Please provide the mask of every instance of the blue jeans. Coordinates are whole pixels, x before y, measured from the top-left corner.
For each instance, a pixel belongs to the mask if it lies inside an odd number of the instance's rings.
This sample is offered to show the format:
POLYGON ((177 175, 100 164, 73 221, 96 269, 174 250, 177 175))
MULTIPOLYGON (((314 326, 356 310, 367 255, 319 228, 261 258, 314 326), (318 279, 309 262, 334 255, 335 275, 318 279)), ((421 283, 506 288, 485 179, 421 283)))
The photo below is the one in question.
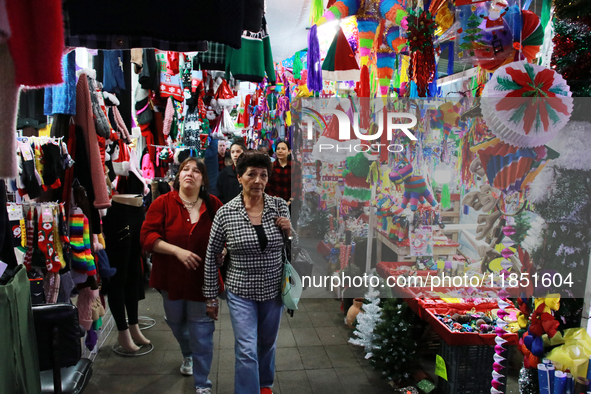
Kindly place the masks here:
POLYGON ((227 301, 235 337, 235 393, 248 394, 259 394, 262 387, 272 387, 274 382, 276 342, 283 308, 283 304, 280 297, 268 301, 260 302, 244 299, 227 290, 227 301))
POLYGON ((196 388, 211 388, 212 384, 208 377, 211 367, 213 356, 213 335, 215 328, 214 321, 206 315, 206 303, 182 300, 171 301, 168 297, 168 292, 162 291, 164 309, 166 314, 166 320, 180 346, 183 357, 192 357, 193 361, 193 373, 196 388))

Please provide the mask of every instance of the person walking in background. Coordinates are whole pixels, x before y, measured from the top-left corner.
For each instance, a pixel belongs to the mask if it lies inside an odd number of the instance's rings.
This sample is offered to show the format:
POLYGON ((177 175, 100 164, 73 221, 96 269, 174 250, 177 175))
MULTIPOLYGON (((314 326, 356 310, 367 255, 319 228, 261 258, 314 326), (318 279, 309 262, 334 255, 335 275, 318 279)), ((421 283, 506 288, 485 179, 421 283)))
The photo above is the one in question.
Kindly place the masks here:
POLYGON ((289 142, 285 141, 280 141, 276 144, 275 153, 277 159, 273 164, 271 173, 269 179, 269 184, 267 190, 268 195, 279 197, 286 201, 292 215, 293 227, 297 229, 297 216, 300 205, 301 207, 300 195, 297 199, 295 195, 301 193, 302 175, 301 166, 296 162, 292 160, 292 154, 289 142))
POLYGON ((246 149, 244 145, 241 141, 236 141, 231 145, 230 154, 233 164, 224 168, 218 176, 217 185, 217 195, 223 204, 227 203, 240 193, 240 184, 238 181, 236 170, 236 162, 238 158, 246 149))

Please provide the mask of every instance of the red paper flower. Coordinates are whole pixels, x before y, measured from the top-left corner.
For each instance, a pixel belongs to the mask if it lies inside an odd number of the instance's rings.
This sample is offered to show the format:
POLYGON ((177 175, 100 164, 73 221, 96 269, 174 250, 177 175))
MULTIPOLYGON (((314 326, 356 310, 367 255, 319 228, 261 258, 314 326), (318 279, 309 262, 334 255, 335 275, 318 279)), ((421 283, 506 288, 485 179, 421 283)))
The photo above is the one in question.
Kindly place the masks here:
POLYGON ((542 123, 544 131, 548 131, 551 120, 553 123, 558 117, 556 111, 568 116, 569 112, 567 106, 561 101, 561 97, 557 97, 557 92, 562 97, 562 92, 553 87, 555 71, 548 69, 542 70, 536 74, 532 66, 526 63, 524 67, 527 72, 507 66, 506 71, 511 78, 501 77, 497 77, 497 83, 505 89, 509 91, 504 98, 497 103, 496 108, 499 111, 515 111, 511 119, 517 123, 524 120, 524 131, 527 136, 530 132, 534 123, 538 117, 542 123))

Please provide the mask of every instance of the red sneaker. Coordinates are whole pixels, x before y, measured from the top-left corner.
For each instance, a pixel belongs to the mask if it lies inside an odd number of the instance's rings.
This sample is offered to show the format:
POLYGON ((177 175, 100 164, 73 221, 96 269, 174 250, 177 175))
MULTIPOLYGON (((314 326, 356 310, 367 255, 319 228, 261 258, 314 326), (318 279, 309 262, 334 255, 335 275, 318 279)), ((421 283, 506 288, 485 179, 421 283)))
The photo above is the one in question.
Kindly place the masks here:
POLYGON ((265 387, 260 389, 260 394, 273 394, 273 393, 270 387, 265 387))

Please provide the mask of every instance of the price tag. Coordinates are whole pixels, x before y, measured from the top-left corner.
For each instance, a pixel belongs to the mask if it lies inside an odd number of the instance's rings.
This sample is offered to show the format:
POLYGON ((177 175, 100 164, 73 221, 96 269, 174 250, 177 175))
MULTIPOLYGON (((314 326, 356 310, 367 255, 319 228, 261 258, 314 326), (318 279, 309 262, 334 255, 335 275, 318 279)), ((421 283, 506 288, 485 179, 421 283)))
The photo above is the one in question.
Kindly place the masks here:
POLYGON ((7 264, 1 261, 0 262, 0 275, 1 277, 8 266, 7 264))
POLYGON ((7 204, 7 208, 9 221, 19 221, 24 218, 23 210, 21 205, 13 204, 7 204))
POLYGON ((42 222, 45 223, 52 223, 53 221, 53 213, 52 209, 48 207, 44 207, 42 210, 42 222))
POLYGON ((21 151, 26 162, 27 161, 33 160, 33 156, 30 149, 29 149, 23 148, 25 149, 21 149, 21 151))
POLYGON ((436 364, 435 375, 439 376, 447 381, 447 374, 446 365, 444 360, 440 355, 436 355, 436 364))

